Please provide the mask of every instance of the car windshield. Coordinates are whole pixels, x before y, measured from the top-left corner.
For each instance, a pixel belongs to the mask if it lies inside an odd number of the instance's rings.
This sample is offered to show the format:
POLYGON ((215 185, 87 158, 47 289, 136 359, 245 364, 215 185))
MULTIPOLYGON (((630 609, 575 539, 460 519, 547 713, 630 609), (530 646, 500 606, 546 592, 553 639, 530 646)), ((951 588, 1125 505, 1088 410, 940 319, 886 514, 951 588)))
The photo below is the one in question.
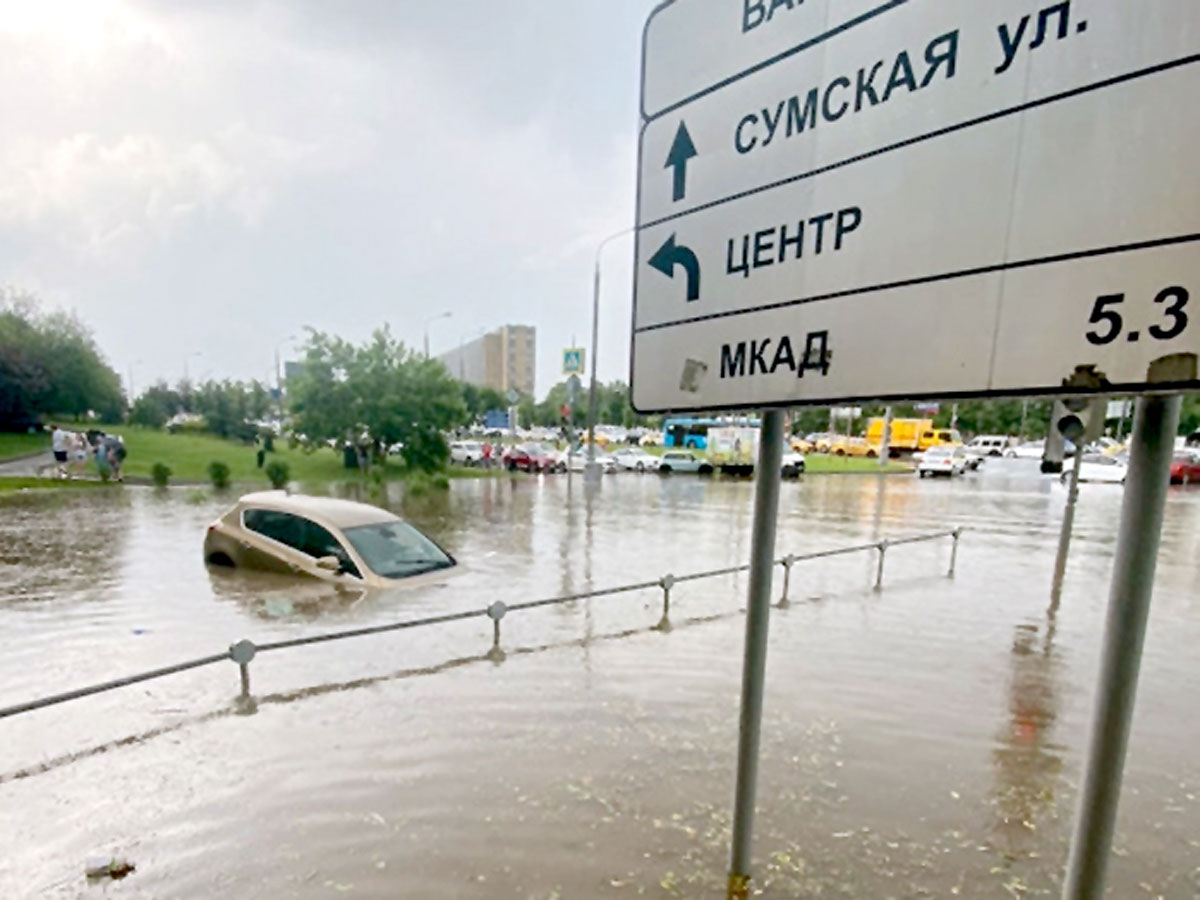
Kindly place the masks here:
POLYGON ((448 568, 454 565, 454 561, 433 542, 407 523, 395 522, 359 526, 345 529, 344 534, 369 568, 380 576, 388 578, 404 578, 437 569, 448 568))

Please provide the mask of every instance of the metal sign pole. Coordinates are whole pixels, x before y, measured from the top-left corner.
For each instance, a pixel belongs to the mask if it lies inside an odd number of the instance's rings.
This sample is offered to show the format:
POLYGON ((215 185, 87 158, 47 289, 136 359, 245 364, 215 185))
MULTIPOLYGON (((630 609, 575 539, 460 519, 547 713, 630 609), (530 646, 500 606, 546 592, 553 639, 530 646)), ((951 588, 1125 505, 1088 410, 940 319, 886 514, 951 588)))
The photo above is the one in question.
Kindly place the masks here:
POLYGON ((1147 396, 1137 401, 1131 444, 1130 466, 1125 489, 1111 588, 1100 675, 1086 769, 1063 894, 1064 900, 1099 900, 1104 894, 1106 867, 1110 850, 1158 551, 1171 460, 1181 405, 1181 397, 1147 396))
POLYGON ((885 410, 881 445, 879 453, 879 464, 881 469, 886 469, 889 463, 890 455, 891 434, 893 417, 893 408, 889 405, 885 410))
POLYGON ((784 414, 780 409, 763 411, 755 490, 755 506, 752 537, 739 735, 737 775, 728 894, 729 900, 744 900, 749 896, 750 868, 767 647, 782 457, 784 414))
POLYGON ((1083 455, 1082 442, 1077 444, 1068 483, 1068 495, 1062 522, 1052 584, 1050 611, 1056 611, 1059 605, 1072 535, 1074 517, 1078 496, 1078 487, 1083 455))

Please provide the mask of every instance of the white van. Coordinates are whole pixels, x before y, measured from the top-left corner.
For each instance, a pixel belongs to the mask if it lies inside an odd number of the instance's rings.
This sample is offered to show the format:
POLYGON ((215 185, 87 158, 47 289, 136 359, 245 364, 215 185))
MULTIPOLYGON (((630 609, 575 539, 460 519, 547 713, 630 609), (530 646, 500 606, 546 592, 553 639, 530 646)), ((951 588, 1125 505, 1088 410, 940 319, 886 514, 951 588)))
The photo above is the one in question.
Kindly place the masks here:
POLYGON ((973 438, 966 446, 967 451, 983 455, 997 457, 1001 456, 1010 445, 1011 440, 1008 436, 996 435, 980 435, 973 438))

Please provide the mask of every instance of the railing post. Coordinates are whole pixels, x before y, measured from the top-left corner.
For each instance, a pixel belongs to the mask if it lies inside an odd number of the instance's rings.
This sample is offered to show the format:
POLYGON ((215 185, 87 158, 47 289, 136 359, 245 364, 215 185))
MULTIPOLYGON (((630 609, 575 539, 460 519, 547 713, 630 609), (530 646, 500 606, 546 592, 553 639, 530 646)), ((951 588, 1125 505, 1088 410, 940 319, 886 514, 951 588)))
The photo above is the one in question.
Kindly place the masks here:
POLYGON ((953 578, 955 575, 957 555, 962 528, 955 528, 952 534, 953 544, 948 573, 947 577, 953 578))
POLYGON ((663 593, 663 597, 662 614, 659 622, 655 627, 656 630, 665 631, 671 630, 671 625, 669 620, 670 604, 670 592, 676 580, 673 575, 667 574, 661 579, 659 583, 663 593))
POLYGON ((506 655, 500 646, 501 630, 500 623, 507 612, 507 607, 502 601, 496 601, 487 608, 487 614, 493 623, 493 645, 486 655, 488 659, 494 662, 499 662, 505 659, 506 655))
POLYGON ((229 649, 230 658, 239 666, 241 689, 240 699, 246 701, 250 699, 250 689, 249 664, 256 655, 257 647, 252 641, 244 639, 231 645, 229 649))
POLYGON ((789 594, 790 584, 790 575, 792 567, 796 561, 794 555, 790 554, 781 559, 781 564, 783 567, 783 580, 781 596, 777 605, 778 608, 787 608, 790 604, 789 594))
POLYGON ((874 589, 879 592, 882 588, 885 555, 888 548, 888 540, 882 540, 877 544, 878 556, 877 574, 874 589))

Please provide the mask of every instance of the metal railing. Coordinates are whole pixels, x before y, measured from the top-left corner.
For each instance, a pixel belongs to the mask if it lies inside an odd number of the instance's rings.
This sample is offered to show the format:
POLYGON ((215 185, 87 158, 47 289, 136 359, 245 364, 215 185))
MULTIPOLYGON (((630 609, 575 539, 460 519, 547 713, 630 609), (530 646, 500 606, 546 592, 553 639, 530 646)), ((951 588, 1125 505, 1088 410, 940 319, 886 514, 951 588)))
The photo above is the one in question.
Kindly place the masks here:
MULTIPOLYGON (((249 664, 258 654, 354 638, 486 617, 493 622, 493 643, 488 655, 493 658, 504 658, 500 647, 501 622, 507 614, 588 599, 657 588, 662 591, 662 615, 655 629, 666 630, 670 628, 669 616, 671 591, 678 584, 747 571, 751 567, 745 564, 676 576, 669 574, 654 580, 511 604, 498 601, 486 607, 409 620, 330 632, 257 644, 245 638, 233 644, 226 651, 51 695, 0 708, 1 719, 225 661, 238 664, 243 698, 250 697, 249 664)), ((956 528, 896 539, 888 539, 802 554, 791 554, 775 560, 774 564, 783 568, 782 592, 776 606, 784 608, 789 605, 791 569, 798 562, 871 551, 879 553, 874 589, 882 589, 885 556, 890 548, 948 538, 953 540, 947 577, 954 577, 959 541, 964 529, 956 528)))

